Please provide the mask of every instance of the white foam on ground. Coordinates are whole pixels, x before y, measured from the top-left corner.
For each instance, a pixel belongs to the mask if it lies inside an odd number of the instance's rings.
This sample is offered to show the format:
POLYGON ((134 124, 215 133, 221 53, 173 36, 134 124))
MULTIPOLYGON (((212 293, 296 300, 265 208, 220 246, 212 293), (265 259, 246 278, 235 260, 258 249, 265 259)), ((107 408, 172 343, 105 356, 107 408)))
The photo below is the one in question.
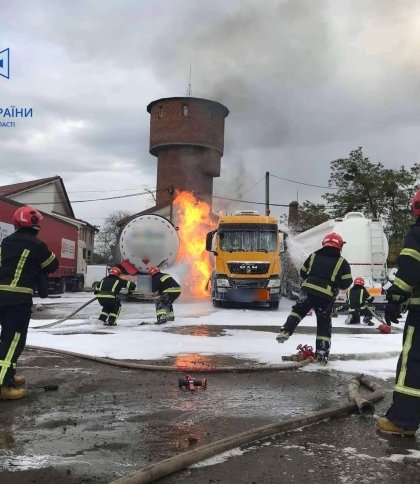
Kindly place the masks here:
MULTIPOLYGON (((223 355, 252 360, 266 364, 281 364, 281 357, 295 353, 298 344, 307 344, 315 346, 315 335, 297 333, 282 345, 275 341, 276 332, 236 329, 235 326, 278 326, 283 323, 287 316, 291 305, 290 301, 283 301, 280 311, 256 310, 215 309, 208 300, 191 303, 175 303, 176 321, 162 326, 150 325, 139 326, 139 322, 143 320, 154 322, 154 304, 131 303, 125 304, 117 327, 105 327, 96 321, 101 306, 96 302, 88 307, 91 314, 87 319, 72 319, 52 328, 35 331, 34 327, 49 323, 54 320, 32 320, 28 338, 28 344, 65 350, 93 356, 139 360, 154 360, 194 353, 205 355, 223 355), (199 327, 194 335, 195 329, 191 328, 192 334, 169 333, 166 329, 193 325, 199 327), (208 336, 204 327, 215 325, 226 326, 221 336, 208 336), (100 334, 89 334, 93 331, 100 334)), ((382 334, 378 332, 367 334, 333 334, 331 354, 351 354, 368 355, 372 353, 382 353, 397 352, 401 351, 402 333, 382 334)), ((397 357, 378 359, 343 361, 331 361, 325 368, 315 364, 307 365, 303 371, 335 371, 367 373, 382 378, 394 377, 397 357)), ((309 316, 301 323, 300 328, 316 326, 315 316, 309 316)), ((73 303, 75 309, 79 304, 79 297, 66 297, 61 302, 73 303)), ((333 327, 344 326, 345 315, 333 319, 333 327)), ((85 302, 93 295, 85 294, 81 299, 85 302)))

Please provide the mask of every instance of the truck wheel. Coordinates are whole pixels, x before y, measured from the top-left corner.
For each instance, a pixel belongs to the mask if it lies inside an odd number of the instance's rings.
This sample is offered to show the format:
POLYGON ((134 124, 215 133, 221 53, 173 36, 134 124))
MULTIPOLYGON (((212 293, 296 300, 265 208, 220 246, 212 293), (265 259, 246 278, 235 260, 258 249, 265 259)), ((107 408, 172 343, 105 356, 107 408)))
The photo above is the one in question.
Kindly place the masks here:
POLYGON ((82 292, 84 288, 84 278, 82 277, 78 279, 77 286, 77 290, 78 292, 82 292))
POLYGON ((57 292, 61 294, 65 292, 67 289, 67 282, 65 278, 63 276, 59 281, 57 287, 57 292))
POLYGON ((279 308, 279 301, 274 301, 269 303, 269 309, 276 310, 280 309, 279 308))
POLYGON ((213 306, 216 307, 222 307, 222 301, 217 300, 213 300, 213 306))

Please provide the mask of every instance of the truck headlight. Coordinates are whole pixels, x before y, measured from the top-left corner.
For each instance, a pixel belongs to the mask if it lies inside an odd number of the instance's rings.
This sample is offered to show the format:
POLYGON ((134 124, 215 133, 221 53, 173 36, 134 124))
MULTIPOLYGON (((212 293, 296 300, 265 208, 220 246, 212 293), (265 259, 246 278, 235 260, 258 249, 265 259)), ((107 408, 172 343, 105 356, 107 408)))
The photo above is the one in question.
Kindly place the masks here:
POLYGON ((216 285, 219 287, 230 287, 230 284, 228 279, 224 278, 218 278, 216 281, 216 285))
POLYGON ((281 283, 279 278, 273 278, 269 280, 268 283, 267 287, 270 288, 275 288, 280 287, 281 283))

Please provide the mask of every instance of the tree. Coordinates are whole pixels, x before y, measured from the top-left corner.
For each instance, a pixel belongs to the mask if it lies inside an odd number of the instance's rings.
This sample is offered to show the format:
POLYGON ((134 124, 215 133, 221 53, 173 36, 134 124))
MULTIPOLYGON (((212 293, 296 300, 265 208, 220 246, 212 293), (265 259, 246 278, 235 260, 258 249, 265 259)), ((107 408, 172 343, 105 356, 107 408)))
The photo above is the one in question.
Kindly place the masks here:
POLYGON ((413 194, 418 187, 418 181, 420 170, 420 164, 415 164, 408 170, 403 166, 398 169, 386 169, 382 163, 375 163, 363 156, 362 148, 351 151, 348 158, 341 158, 331 162, 331 173, 328 186, 335 187, 336 191, 322 195, 330 206, 334 217, 341 217, 350 211, 359 211, 372 218, 379 218, 383 221, 385 230, 390 246, 390 262, 394 262, 395 257, 399 253, 405 235, 412 220, 410 212, 410 202, 413 194))
POLYGON ((131 215, 128 211, 113 211, 105 218, 104 223, 99 232, 97 238, 96 252, 104 257, 106 263, 110 264, 115 260, 116 245, 120 230, 117 224, 117 222, 131 215))
POLYGON ((332 213, 333 217, 342 217, 347 213, 353 211, 360 211, 369 217, 377 218, 382 211, 384 202, 382 185, 384 166, 380 163, 373 163, 367 158, 363 156, 362 148, 360 146, 358 149, 351 151, 348 158, 341 158, 331 162, 331 173, 328 185, 338 190, 322 196, 332 208, 332 213))
POLYGON ((331 218, 329 214, 325 212, 325 205, 321 204, 316 204, 306 200, 301 206, 297 205, 296 208, 296 216, 293 220, 289 220, 289 225, 299 232, 305 231, 326 221, 331 218))

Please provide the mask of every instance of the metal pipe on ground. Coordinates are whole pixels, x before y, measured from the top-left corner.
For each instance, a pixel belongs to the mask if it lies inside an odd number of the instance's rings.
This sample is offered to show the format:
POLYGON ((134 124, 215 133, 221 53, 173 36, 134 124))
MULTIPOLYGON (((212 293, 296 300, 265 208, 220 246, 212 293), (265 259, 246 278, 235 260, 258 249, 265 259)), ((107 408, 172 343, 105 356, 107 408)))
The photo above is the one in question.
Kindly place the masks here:
MULTIPOLYGON (((319 411, 313 412, 301 417, 296 417, 276 423, 267 425, 260 427, 216 441, 212 443, 161 461, 145 467, 130 475, 113 481, 109 484, 147 484, 184 469, 196 463, 237 447, 244 445, 250 444, 255 441, 284 432, 294 430, 329 418, 343 415, 352 412, 359 407, 353 400, 352 402, 344 402, 319 411)), ((362 375, 358 377, 359 387, 361 383, 371 389, 376 388, 371 394, 366 396, 363 400, 369 402, 376 402, 384 397, 384 390, 372 380, 362 375)), ((356 396, 355 392, 351 395, 356 396)))

